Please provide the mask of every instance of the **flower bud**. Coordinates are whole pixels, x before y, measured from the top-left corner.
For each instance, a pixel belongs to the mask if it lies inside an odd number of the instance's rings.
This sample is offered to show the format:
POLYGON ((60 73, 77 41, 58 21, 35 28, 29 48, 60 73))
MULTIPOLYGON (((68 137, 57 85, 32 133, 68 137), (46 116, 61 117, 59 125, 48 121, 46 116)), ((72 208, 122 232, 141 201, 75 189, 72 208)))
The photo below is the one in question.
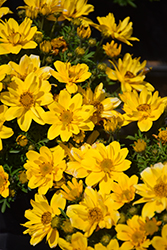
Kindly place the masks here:
POLYGON ((97 42, 96 43, 96 39, 92 38, 90 38, 88 42, 88 43, 90 47, 94 47, 95 46, 97 42))
POLYGON ((85 50, 83 48, 79 47, 78 46, 75 50, 75 53, 79 56, 83 56, 85 54, 85 50))
POLYGON ((51 50, 52 49, 51 42, 47 40, 45 40, 41 43, 40 44, 40 49, 43 53, 48 54, 51 50))
POLYGON ((42 42, 43 38, 43 33, 39 31, 37 31, 34 36, 33 38, 35 42, 39 43, 38 44, 42 42))

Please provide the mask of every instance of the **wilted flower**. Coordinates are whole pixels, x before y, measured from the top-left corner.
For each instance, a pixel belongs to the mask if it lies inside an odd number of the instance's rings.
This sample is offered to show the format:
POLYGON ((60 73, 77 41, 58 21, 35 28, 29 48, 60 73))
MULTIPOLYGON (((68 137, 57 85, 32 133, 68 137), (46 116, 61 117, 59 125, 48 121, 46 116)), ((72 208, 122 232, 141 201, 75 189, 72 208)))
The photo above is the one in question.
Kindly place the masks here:
POLYGON ((81 26, 77 28, 77 33, 80 38, 85 39, 86 37, 86 39, 90 37, 91 33, 91 31, 90 26, 87 26, 87 27, 83 25, 81 25, 81 26))

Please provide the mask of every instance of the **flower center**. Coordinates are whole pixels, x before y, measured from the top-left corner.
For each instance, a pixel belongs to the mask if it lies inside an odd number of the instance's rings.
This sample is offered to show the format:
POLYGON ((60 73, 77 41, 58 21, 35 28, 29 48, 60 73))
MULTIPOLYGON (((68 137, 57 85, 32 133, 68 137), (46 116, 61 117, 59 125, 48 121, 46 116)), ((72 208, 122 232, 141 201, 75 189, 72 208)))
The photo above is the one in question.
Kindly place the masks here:
POLYGON ((0 188, 2 188, 4 186, 5 180, 1 175, 0 177, 0 188))
POLYGON ((111 160, 112 159, 104 159, 100 164, 100 166, 102 170, 103 171, 107 173, 110 173, 112 169, 113 170, 114 169, 113 164, 111 160))
POLYGON ((141 231, 138 230, 133 233, 131 238, 133 243, 136 247, 139 247, 143 241, 144 239, 144 233, 141 231))
POLYGON ((43 176, 44 176, 51 173, 52 171, 52 165, 48 162, 44 162, 40 165, 40 169, 43 176))
POLYGON ((126 200, 130 202, 133 198, 133 190, 132 192, 129 190, 123 190, 122 194, 120 198, 121 198, 121 201, 126 200))
POLYGON ((73 115, 70 111, 66 110, 68 111, 64 111, 61 116, 60 121, 61 119, 62 123, 66 123, 67 124, 71 123, 71 122, 73 118, 73 115))
POLYGON ((95 108, 96 109, 95 114, 97 112, 99 114, 103 112, 104 108, 102 104, 100 102, 96 101, 92 103, 91 103, 95 108))
POLYGON ((100 222, 98 221, 102 220, 103 216, 101 209, 97 207, 93 207, 95 208, 89 210, 88 215, 88 219, 94 222, 100 222))
POLYGON ((159 182, 161 183, 156 184, 154 187, 154 191, 156 196, 163 197, 167 197, 167 184, 162 181, 159 182))
POLYGON ((17 32, 11 31, 10 35, 8 36, 7 37, 8 41, 14 45, 20 43, 20 41, 21 35, 17 32))
POLYGON ((45 225, 51 222, 52 218, 51 214, 48 210, 47 212, 43 212, 45 213, 41 216, 41 222, 45 225))
POLYGON ((56 217, 52 218, 51 222, 51 226, 53 229, 58 228, 58 226, 60 222, 60 218, 58 216, 54 216, 56 217))
POLYGON ((29 109, 33 104, 34 103, 33 96, 31 93, 27 92, 23 93, 20 97, 20 102, 24 107, 25 109, 29 109))
POLYGON ((125 75, 125 77, 130 78, 134 78, 135 76, 132 72, 128 71, 127 71, 125 75))
POLYGON ((143 111, 148 112, 150 109, 150 105, 148 104, 140 104, 137 108, 138 111, 143 111))

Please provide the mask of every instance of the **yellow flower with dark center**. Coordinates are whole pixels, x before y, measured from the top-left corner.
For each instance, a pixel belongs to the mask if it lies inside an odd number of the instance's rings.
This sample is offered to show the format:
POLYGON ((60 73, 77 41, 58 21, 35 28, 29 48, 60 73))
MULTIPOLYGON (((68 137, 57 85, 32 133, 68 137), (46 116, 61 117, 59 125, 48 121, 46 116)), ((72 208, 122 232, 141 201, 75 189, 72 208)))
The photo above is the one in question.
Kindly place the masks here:
POLYGON ((60 135, 62 141, 68 141, 70 137, 74 136, 73 135, 73 134, 77 134, 81 131, 86 131, 93 130, 94 126, 94 125, 89 119, 93 113, 94 109, 95 108, 91 105, 82 105, 83 100, 81 94, 75 94, 71 99, 71 95, 65 90, 61 90, 58 98, 58 102, 54 101, 52 104, 48 105, 49 111, 44 114, 43 117, 46 123, 51 124, 52 124, 48 131, 48 139, 51 140, 55 138, 60 135))
POLYGON ((66 200, 74 201, 78 201, 77 202, 82 199, 83 186, 83 182, 81 179, 78 183, 76 178, 72 178, 72 182, 68 181, 66 186, 64 183, 61 188, 64 189, 60 191, 63 196, 66 200))
POLYGON ((95 110, 91 119, 94 123, 95 124, 99 123, 102 119, 106 118, 108 119, 114 116, 117 116, 118 112, 114 109, 119 106, 121 102, 117 97, 108 97, 106 98, 107 95, 104 89, 103 88, 103 83, 100 83, 95 89, 94 94, 92 91, 90 87, 89 87, 85 90, 80 87, 79 87, 78 91, 83 95, 83 100, 84 104, 94 105, 95 110))
POLYGON ((4 22, 4 21, 1 20, 0 27, 0 55, 5 54, 14 53, 12 54, 17 54, 19 53, 21 49, 31 49, 36 48, 37 44, 33 41, 33 37, 36 31, 37 31, 37 26, 31 27, 32 22, 29 18, 25 18, 23 22, 19 25, 13 18, 8 19, 10 20, 4 22))
POLYGON ((28 131, 32 121, 32 119, 37 123, 43 125, 44 123, 42 117, 45 112, 41 106, 50 104, 53 100, 52 95, 50 92, 51 86, 49 82, 45 80, 40 80, 35 73, 32 72, 26 77, 24 81, 16 77, 14 77, 13 81, 8 88, 8 91, 1 93, 1 101, 5 104, 12 107, 7 110, 6 115, 6 120, 12 120, 16 118, 19 126, 24 132, 28 131))
POLYGON ((35 151, 29 150, 26 155, 28 159, 26 163, 25 162, 24 167, 27 171, 26 170, 27 179, 29 180, 28 185, 31 189, 37 188, 38 186, 38 190, 39 194, 46 194, 47 191, 53 186, 53 182, 59 181, 61 180, 63 176, 63 172, 64 172, 66 168, 65 155, 64 150, 59 146, 55 147, 53 152, 52 153, 48 147, 42 146, 39 153, 35 151))
POLYGON ((157 91, 153 94, 145 88, 138 94, 135 90, 132 92, 124 92, 123 94, 119 94, 120 97, 124 103, 123 109, 126 113, 124 115, 123 113, 124 121, 123 125, 126 125, 130 123, 130 122, 137 121, 137 124, 141 132, 142 131, 148 131, 152 126, 154 121, 158 120, 158 119, 164 111, 165 106, 164 105, 163 98, 159 97, 158 95, 158 91, 157 91))
POLYGON ((144 218, 149 217, 149 218, 153 217, 155 212, 160 213, 167 208, 167 164, 163 165, 162 163, 158 163, 151 167, 147 167, 145 170, 141 172, 141 176, 143 183, 138 183, 140 184, 135 185, 136 191, 136 193, 142 196, 139 200, 134 202, 133 205, 139 204, 141 203, 145 203, 142 209, 142 215, 144 218))
POLYGON ((1 0, 0 3, 0 18, 1 18, 5 15, 13 13, 8 7, 1 7, 3 4, 4 2, 5 4, 6 0, 1 0))
POLYGON ((22 233, 26 234, 28 233, 31 237, 30 244, 34 246, 43 240, 43 239, 46 235, 46 240, 51 248, 53 248, 57 246, 59 238, 59 233, 58 229, 61 222, 61 220, 59 216, 61 213, 60 209, 64 210, 66 203, 66 199, 62 198, 61 194, 54 194, 50 202, 50 206, 45 196, 37 194, 35 194, 35 201, 31 199, 31 204, 33 208, 34 209, 29 209, 25 211, 25 216, 29 221, 21 225, 28 228, 22 233))
POLYGON ((80 38, 85 39, 89 38, 91 34, 91 31, 90 26, 86 26, 82 25, 81 26, 77 28, 77 33, 80 38))
POLYGON ((72 234, 71 241, 72 242, 68 242, 62 238, 59 238, 58 244, 61 249, 66 250, 64 249, 73 250, 80 250, 78 249, 87 250, 93 250, 93 248, 88 246, 86 245, 88 245, 88 241, 87 239, 82 233, 78 232, 74 234, 72 234))
POLYGON ((108 56, 112 58, 112 57, 116 57, 117 56, 121 53, 122 45, 120 44, 118 48, 117 46, 119 45, 113 41, 115 40, 112 40, 111 43, 106 42, 108 43, 105 45, 103 45, 103 48, 105 52, 108 56))
POLYGON ((10 137, 14 134, 13 130, 10 128, 5 126, 4 123, 6 120, 6 113, 8 109, 7 106, 3 105, 0 105, 0 150, 4 149, 3 148, 2 141, 2 139, 6 139, 10 137))
POLYGON ((78 204, 71 205, 67 207, 67 215, 70 219, 72 226, 76 228, 85 232, 85 236, 88 237, 93 233, 93 231, 97 229, 97 227, 101 229, 104 228, 110 229, 114 224, 115 226, 120 216, 117 210, 119 207, 118 205, 114 203, 112 199, 104 197, 97 192, 97 191, 90 187, 85 188, 84 196, 84 200, 82 201, 78 204))
POLYGON ((106 72, 107 76, 112 80, 121 82, 121 89, 123 92, 127 91, 131 91, 134 89, 138 91, 140 91, 145 87, 150 91, 154 91, 154 87, 149 83, 144 81, 145 77, 145 72, 146 60, 141 63, 140 62, 140 57, 138 58, 133 58, 132 60, 132 56, 128 53, 126 53, 123 58, 124 59, 119 58, 117 64, 115 64, 111 61, 109 59, 109 63, 110 62, 114 68, 114 69, 107 67, 106 72))
POLYGON ((73 93, 77 92, 78 88, 77 83, 83 82, 88 79, 91 75, 91 74, 92 73, 88 72, 89 67, 85 64, 84 63, 71 66, 71 63, 69 62, 65 63, 60 61, 57 61, 53 63, 57 71, 51 70, 50 72, 58 81, 62 83, 66 83, 66 87, 69 93, 73 93))
POLYGON ((9 196, 9 187, 10 183, 8 179, 9 175, 8 177, 8 173, 5 172, 4 169, 2 165, 0 165, 0 195, 5 198, 9 196))
POLYGON ((162 229, 161 234, 161 236, 154 236, 151 242, 153 247, 154 247, 155 250, 161 250, 159 249, 164 250, 166 250, 167 248, 167 224, 165 224, 162 229))
POLYGON ((145 151, 147 144, 143 139, 138 139, 137 142, 134 142, 135 146, 134 144, 133 148, 137 153, 141 153, 141 152, 145 151))
POLYGON ((143 218, 138 216, 139 215, 134 215, 132 218, 127 220, 127 225, 123 224, 120 224, 116 225, 115 229, 117 232, 117 238, 120 240, 125 241, 122 245, 121 247, 127 250, 133 249, 140 250, 144 250, 148 248, 151 243, 151 242, 147 237, 146 231, 142 230, 140 221, 144 223, 144 219, 143 218))
POLYGON ((114 39, 116 39, 127 44, 132 46, 132 44, 128 41, 139 41, 139 39, 134 37, 132 37, 133 28, 132 27, 133 23, 131 22, 129 22, 130 17, 126 17, 123 21, 119 21, 119 22, 118 26, 115 22, 115 18, 113 14, 111 13, 110 13, 105 17, 97 17, 99 24, 96 28, 106 37, 110 37, 110 36, 114 39))

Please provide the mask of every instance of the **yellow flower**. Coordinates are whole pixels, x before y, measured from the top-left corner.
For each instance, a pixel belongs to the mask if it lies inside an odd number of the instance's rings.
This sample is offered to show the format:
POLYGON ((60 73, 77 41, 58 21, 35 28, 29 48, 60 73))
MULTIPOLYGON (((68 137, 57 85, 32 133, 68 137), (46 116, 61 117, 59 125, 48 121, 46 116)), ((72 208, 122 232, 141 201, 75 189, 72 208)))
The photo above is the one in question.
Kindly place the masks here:
POLYGON ((14 63, 16 62, 10 61, 9 64, 10 65, 12 72, 10 73, 18 78, 19 78, 24 81, 27 76, 32 72, 34 72, 39 78, 44 80, 48 79, 51 75, 49 71, 51 70, 51 67, 45 66, 40 68, 40 60, 39 56, 31 54, 32 55, 28 56, 25 53, 25 55, 21 57, 19 64, 14 63))
POLYGON ((158 136, 153 135, 155 136, 153 137, 155 137, 163 143, 161 144, 166 144, 167 142, 167 128, 164 130, 163 131, 160 127, 159 131, 158 136))
POLYGON ((63 196, 66 200, 75 201, 76 201, 76 202, 82 198, 83 186, 83 182, 81 179, 78 183, 76 178, 72 178, 72 182, 68 181, 66 186, 64 183, 61 188, 64 189, 60 191, 63 196))
POLYGON ((31 237, 30 244, 34 246, 40 242, 47 235, 46 240, 51 248, 57 247, 59 236, 58 228, 61 221, 60 217, 58 216, 62 213, 61 212, 59 208, 64 209, 66 204, 66 200, 60 195, 54 194, 51 200, 50 205, 49 204, 47 200, 44 195, 35 194, 35 201, 31 199, 31 204, 33 208, 34 209, 29 209, 25 211, 25 216, 29 221, 21 225, 28 228, 22 233, 26 234, 28 233, 31 237))
POLYGON ((0 2, 0 18, 1 18, 5 15, 13 13, 14 12, 10 11, 11 10, 7 7, 1 7, 2 6, 5 1, 6 3, 6 0, 1 0, 0 2))
POLYGON ((134 142, 135 146, 134 144, 133 148, 137 153, 141 153, 141 152, 145 151, 147 145, 145 141, 142 139, 138 139, 137 142, 134 142))
POLYGON ((2 87, 7 87, 5 86, 4 86, 6 82, 6 78, 10 75, 11 71, 11 69, 9 65, 3 64, 5 65, 0 65, 0 91, 4 88, 2 87))
POLYGON ((156 121, 161 115, 164 111, 164 105, 163 101, 161 97, 158 97, 158 91, 157 91, 153 94, 145 88, 138 94, 135 90, 132 92, 123 92, 125 93, 119 95, 122 100, 124 103, 123 109, 125 112, 125 114, 123 114, 125 120, 123 125, 126 125, 130 123, 130 122, 137 121, 137 124, 141 132, 142 131, 149 131, 153 124, 153 121, 156 121))
POLYGON ((79 64, 71 66, 71 63, 69 62, 65 63, 60 61, 57 61, 53 63, 57 71, 51 70, 50 72, 58 81, 62 83, 66 83, 66 87, 69 93, 73 93, 77 92, 78 88, 79 87, 75 84, 78 83, 83 82, 88 79, 91 75, 91 73, 87 71, 89 69, 87 65, 83 63, 84 64, 79 64))
POLYGON ((29 179, 28 186, 32 189, 37 188, 38 186, 38 190, 39 194, 46 194, 47 191, 53 186, 53 182, 61 180, 61 179, 66 168, 65 155, 64 150, 59 146, 55 147, 53 152, 49 151, 51 150, 45 146, 40 147, 40 153, 35 152, 37 151, 29 150, 26 155, 28 159, 26 163, 25 162, 24 167, 27 171, 26 173, 27 177, 28 181, 29 179))
POLYGON ((5 198, 9 196, 9 187, 10 183, 8 179, 8 175, 4 170, 2 165, 0 165, 0 195, 5 198))
POLYGON ((84 17, 81 17, 87 15, 91 12, 94 11, 94 6, 90 4, 87 4, 87 1, 89 0, 62 0, 60 4, 60 6, 62 10, 61 16, 57 19, 60 21, 62 21, 66 19, 70 20, 78 18, 82 19, 84 17))
POLYGON ((2 139, 6 139, 12 136, 14 133, 12 129, 5 126, 4 127, 4 123, 6 120, 6 113, 8 109, 7 106, 3 105, 0 105, 0 150, 4 149, 3 148, 2 141, 2 139))
POLYGON ((89 104, 94 106, 95 110, 91 119, 94 123, 95 124, 99 123, 102 119, 106 118, 110 118, 114 116, 114 115, 117 116, 118 112, 114 110, 114 109, 120 105, 121 101, 116 97, 110 97, 106 98, 107 93, 106 95, 104 88, 103 90, 103 83, 100 83, 95 89, 94 94, 92 91, 90 87, 89 87, 85 90, 80 87, 79 86, 79 91, 83 96, 84 99, 83 100, 84 104, 89 104))
POLYGON ((133 31, 132 24, 134 23, 130 22, 129 21, 130 17, 126 17, 123 21, 119 21, 119 24, 117 25, 116 26, 114 14, 110 13, 105 17, 97 17, 98 23, 99 21, 99 26, 97 26, 97 28, 103 35, 108 37, 110 36, 114 39, 116 39, 127 44, 132 46, 132 44, 128 41, 139 41, 139 39, 131 36, 133 31))
POLYGON ((157 233, 159 229, 158 226, 159 226, 163 223, 161 221, 157 221, 156 218, 148 219, 150 218, 146 217, 146 221, 144 223, 143 221, 139 221, 139 222, 141 225, 141 229, 145 231, 147 234, 148 235, 153 235, 156 231, 157 233))
POLYGON ((66 214, 70 219, 72 226, 76 228, 85 232, 85 236, 88 237, 93 233, 93 231, 97 229, 97 227, 101 229, 104 228, 110 229, 114 224, 115 226, 120 216, 117 210, 120 207, 114 203, 112 199, 108 199, 104 196, 100 195, 97 191, 90 187, 85 188, 84 196, 84 200, 78 204, 68 206, 66 214))
POLYGON ((71 243, 68 242, 62 238, 59 238, 58 244, 61 249, 66 250, 66 249, 71 250, 77 249, 88 250, 93 250, 93 248, 92 247, 88 247, 87 244, 88 244, 87 241, 88 241, 87 239, 82 233, 78 232, 74 234, 73 234, 71 238, 71 243))
POLYGON ((112 57, 116 57, 117 56, 121 53, 122 45, 120 44, 118 48, 117 46, 119 45, 113 41, 115 40, 112 40, 111 43, 106 42, 108 43, 105 45, 103 45, 103 48, 105 52, 108 56, 112 58, 112 57))
POLYGON ((158 163, 151 167, 147 167, 144 171, 141 172, 141 177, 144 183, 142 183, 135 185, 136 191, 136 193, 142 196, 139 200, 133 203, 133 205, 139 204, 141 203, 145 203, 142 209, 142 215, 145 219, 145 217, 149 217, 150 218, 154 216, 154 212, 160 213, 167 208, 167 199, 166 195, 167 189, 167 164, 163 165, 162 163, 158 163))
POLYGON ((119 57, 118 62, 116 65, 111 61, 109 60, 112 65, 113 65, 114 69, 112 69, 109 67, 107 67, 106 72, 107 76, 112 80, 116 81, 118 80, 121 84, 121 89, 123 92, 127 91, 131 91, 134 89, 138 91, 140 91, 145 87, 150 91, 154 91, 154 87, 149 83, 144 81, 145 77, 145 71, 144 71, 146 64, 146 60, 141 63, 141 65, 139 61, 141 57, 132 59, 132 56, 128 53, 126 53, 123 58, 123 60, 119 57))
POLYGON ((91 33, 91 31, 90 26, 86 26, 82 25, 81 26, 77 28, 77 33, 80 38, 85 39, 86 37, 86 39, 90 37, 91 33))
POLYGON ((43 117, 46 123, 51 124, 52 124, 48 131, 48 135, 47 136, 50 141, 60 135, 62 141, 68 141, 70 137, 74 134, 78 134, 79 132, 83 130, 84 131, 93 130, 94 126, 94 125, 89 119, 92 114, 95 108, 91 105, 82 105, 82 97, 79 93, 75 95, 71 98, 71 95, 65 90, 61 90, 58 98, 58 102, 54 101, 52 104, 48 105, 49 111, 44 114, 43 117))
POLYGON ((49 40, 46 40, 42 41, 39 45, 41 51, 45 54, 47 54, 51 52, 52 46, 50 41, 49 40))
POLYGON ((12 120, 16 118, 19 126, 24 132, 28 131, 32 121, 32 119, 36 122, 42 125, 44 124, 44 122, 42 118, 43 113, 45 113, 42 107, 41 106, 47 105, 53 101, 52 95, 50 92, 51 87, 50 83, 46 81, 42 81, 32 72, 26 77, 24 81, 16 77, 14 78, 14 82, 12 82, 8 88, 8 91, 1 93, 1 101, 5 104, 12 107, 7 110, 6 115, 6 120, 12 120))
POLYGON ((33 41, 33 37, 36 31, 37 31, 37 26, 31 27, 32 22, 30 19, 26 18, 24 20, 20 25, 12 18, 8 19, 10 20, 4 22, 4 21, 1 20, 0 27, 0 55, 5 54, 14 53, 12 54, 17 54, 19 53, 21 49, 31 49, 36 48, 37 44, 33 41))
POLYGON ((120 113, 118 113, 118 114, 106 119, 103 119, 103 124, 104 130, 110 133, 120 129, 122 127, 124 120, 124 118, 122 114, 120 113))
POLYGON ((160 250, 166 250, 167 248, 167 224, 163 226, 161 233, 162 236, 154 236, 151 242, 153 247, 155 248, 153 249, 160 250))
POLYGON ((147 236, 145 231, 141 229, 140 221, 143 221, 144 223, 144 219, 143 218, 138 216, 139 215, 134 215, 132 218, 127 220, 127 225, 121 224, 116 225, 115 229, 117 232, 117 238, 122 241, 126 241, 122 244, 122 247, 127 250, 133 249, 140 250, 144 250, 148 248, 151 243, 149 239, 147 239, 147 236))
POLYGON ((122 148, 121 150, 119 142, 115 141, 114 141, 105 147, 105 145, 101 143, 94 144, 86 153, 83 160, 82 161, 82 166, 91 173, 86 177, 86 184, 89 186, 93 186, 98 183, 100 182, 101 187, 104 192, 109 189, 110 183, 113 180, 117 180, 119 175, 121 175, 123 171, 127 170, 130 166, 131 162, 129 160, 125 159, 128 153, 128 149, 126 148, 122 148))
POLYGON ((28 140, 26 136, 23 135, 19 135, 16 139, 17 144, 23 147, 27 145, 28 144, 28 140))
POLYGON ((125 248, 119 247, 119 243, 118 243, 117 239, 111 239, 109 243, 106 247, 100 243, 96 244, 95 245, 94 247, 96 247, 93 249, 98 250, 127 250, 125 248))

